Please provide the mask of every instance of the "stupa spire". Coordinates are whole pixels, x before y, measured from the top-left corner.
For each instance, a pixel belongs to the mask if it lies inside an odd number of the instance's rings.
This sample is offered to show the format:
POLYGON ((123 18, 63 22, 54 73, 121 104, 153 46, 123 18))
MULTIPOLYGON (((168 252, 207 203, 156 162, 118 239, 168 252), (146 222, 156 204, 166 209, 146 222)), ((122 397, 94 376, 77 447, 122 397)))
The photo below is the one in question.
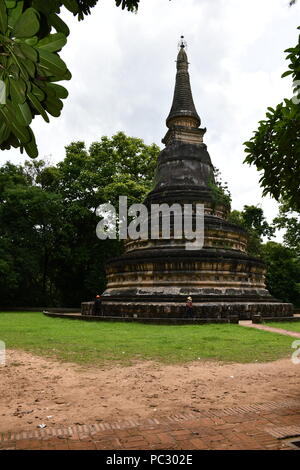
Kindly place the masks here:
POLYGON ((203 137, 207 129, 200 129, 201 120, 196 110, 192 94, 189 72, 189 64, 186 49, 187 45, 182 35, 179 44, 179 50, 176 63, 177 63, 177 72, 172 107, 166 122, 168 129, 167 133, 162 141, 167 146, 175 141, 179 141, 194 144, 199 144, 203 143, 203 137))
POLYGON ((192 127, 197 128, 201 125, 201 121, 196 109, 193 99, 190 81, 189 70, 189 64, 186 49, 186 43, 182 35, 179 45, 179 50, 177 58, 177 73, 172 107, 166 122, 168 128, 172 128, 175 125, 185 125, 188 127, 192 127))

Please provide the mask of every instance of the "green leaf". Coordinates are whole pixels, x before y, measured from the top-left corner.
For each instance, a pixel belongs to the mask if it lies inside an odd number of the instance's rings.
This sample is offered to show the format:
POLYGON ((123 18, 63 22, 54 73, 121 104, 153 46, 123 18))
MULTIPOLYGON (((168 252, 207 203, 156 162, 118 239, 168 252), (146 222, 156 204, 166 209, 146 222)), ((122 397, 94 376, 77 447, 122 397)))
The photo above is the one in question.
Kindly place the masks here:
POLYGON ((16 115, 16 117, 19 123, 20 124, 24 126, 28 126, 31 124, 32 118, 32 114, 30 108, 27 103, 28 102, 26 102, 22 104, 18 104, 16 115))
POLYGON ((38 78, 42 81, 46 81, 50 80, 52 76, 50 71, 44 67, 42 67, 38 62, 37 67, 37 78, 40 77, 38 78))
POLYGON ((66 36, 62 33, 57 33, 48 36, 39 41, 37 45, 38 48, 49 52, 55 52, 60 51, 67 41, 66 36))
POLYGON ((40 63, 42 67, 46 68, 52 75, 63 75, 66 73, 67 69, 66 65, 64 62, 57 54, 49 52, 45 50, 39 50, 40 59, 40 63))
POLYGON ((8 67, 9 69, 15 67, 17 67, 18 70, 17 75, 21 75, 23 79, 28 80, 29 77, 24 65, 20 62, 22 62, 21 57, 24 61, 26 59, 25 58, 22 52, 19 47, 15 45, 14 47, 13 54, 9 59, 9 63, 8 67))
POLYGON ((68 90, 62 86, 54 83, 48 83, 48 87, 53 89, 54 90, 57 97, 61 99, 66 99, 68 96, 68 90))
POLYGON ((26 58, 26 59, 22 61, 22 63, 26 69, 30 77, 35 78, 36 72, 36 68, 34 63, 30 60, 26 58))
POLYGON ((16 23, 13 30, 13 34, 18 38, 28 38, 34 36, 40 30, 39 13, 33 8, 27 8, 24 12, 19 18, 16 23))
POLYGON ((20 17, 22 13, 23 9, 24 1, 22 0, 23 1, 18 0, 16 4, 16 7, 9 11, 8 21, 8 25, 10 29, 13 29, 17 21, 20 17))
POLYGON ((3 150, 7 149, 8 151, 12 146, 16 148, 17 148, 21 145, 20 144, 17 138, 11 130, 11 129, 8 128, 9 132, 9 134, 6 140, 1 144, 0 143, 0 148, 3 150))
POLYGON ((75 15, 78 14, 79 10, 77 1, 75 0, 62 0, 62 2, 66 8, 70 11, 75 15))
POLYGON ((294 52, 295 50, 295 48, 289 48, 284 51, 285 52, 294 52))
POLYGON ((57 6, 58 3, 61 3, 56 0, 32 0, 31 2, 33 7, 37 10, 44 14, 45 16, 49 16, 51 13, 52 12, 58 9, 57 6))
POLYGON ((291 71, 288 71, 284 73, 283 73, 281 77, 284 78, 289 75, 290 75, 294 72, 290 70, 291 71))
POLYGON ((27 44, 23 43, 24 44, 20 44, 20 48, 23 54, 32 62, 37 62, 38 58, 38 55, 36 50, 32 47, 27 44))
POLYGON ((72 75, 70 71, 68 70, 66 70, 65 74, 62 76, 51 76, 49 79, 50 82, 58 82, 64 80, 70 80, 72 77, 72 75))
POLYGON ((16 7, 16 0, 5 0, 5 4, 7 9, 11 9, 16 7))
POLYGON ((21 143, 25 144, 30 141, 30 135, 27 128, 18 124, 15 121, 11 126, 13 132, 20 141, 21 143))
POLYGON ((5 122, 2 122, 0 126, 0 144, 7 140, 11 132, 9 128, 5 122))
POLYGON ((26 143, 30 141, 30 135, 27 128, 17 123, 16 121, 14 113, 14 108, 12 104, 8 101, 6 105, 2 107, 1 105, 0 108, 0 112, 6 121, 6 122, 8 126, 15 135, 22 143, 26 143))
POLYGON ((13 49, 13 51, 14 55, 18 57, 18 58, 25 59, 26 57, 22 51, 20 45, 15 43, 13 49))
POLYGON ((29 45, 30 46, 35 46, 38 42, 38 37, 36 36, 31 37, 33 38, 29 38, 25 39, 25 43, 29 45))
POLYGON ((51 26, 53 26, 58 33, 62 33, 66 36, 69 36, 70 32, 69 28, 68 27, 59 16, 53 13, 54 14, 49 15, 49 16, 48 20, 51 26))
POLYGON ((49 83, 48 82, 44 82, 40 84, 40 87, 44 92, 46 96, 46 99, 51 98, 51 97, 54 98, 56 97, 56 94, 53 88, 49 87, 49 83))
POLYGON ((59 117, 61 113, 62 107, 63 109, 63 104, 60 99, 56 98, 47 98, 46 102, 45 103, 46 110, 53 116, 55 117, 59 117))
POLYGON ((0 55, 0 63, 2 67, 0 69, 0 76, 1 80, 4 75, 4 71, 8 66, 8 57, 6 56, 0 55))
POLYGON ((17 80, 10 78, 9 82, 10 84, 10 92, 11 98, 14 103, 19 103, 21 104, 25 102, 26 98, 26 86, 25 82, 21 77, 17 80))
POLYGON ((29 157, 33 158, 37 158, 38 156, 38 150, 35 139, 34 135, 31 129, 29 127, 29 132, 31 135, 31 140, 27 143, 26 143, 24 147, 29 157))
POLYGON ((49 118, 45 110, 39 101, 37 98, 35 98, 37 97, 30 92, 28 93, 28 97, 31 102, 33 106, 42 116, 46 122, 49 122, 49 118))
POLYGON ((18 66, 17 66, 15 62, 11 62, 9 66, 8 64, 8 68, 9 74, 13 76, 13 78, 18 79, 20 75, 20 70, 18 66))
POLYGON ((2 0, 0 3, 0 31, 5 35, 7 30, 8 24, 7 10, 5 5, 2 0))
POLYGON ((41 103, 45 98, 45 94, 38 85, 32 84, 32 92, 41 103))

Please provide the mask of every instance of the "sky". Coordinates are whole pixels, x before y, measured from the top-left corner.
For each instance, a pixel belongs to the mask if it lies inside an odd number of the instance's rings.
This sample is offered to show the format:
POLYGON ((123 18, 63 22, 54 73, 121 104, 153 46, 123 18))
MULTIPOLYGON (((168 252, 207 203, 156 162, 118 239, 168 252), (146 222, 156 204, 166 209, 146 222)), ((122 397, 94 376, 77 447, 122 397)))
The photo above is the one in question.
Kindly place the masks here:
MULTIPOLYGON (((165 121, 170 109, 174 90, 178 44, 181 35, 185 35, 190 66, 191 82, 195 105, 202 121, 202 126, 207 128, 205 139, 214 166, 220 170, 223 181, 227 182, 231 193, 233 209, 243 210, 244 205, 257 205, 262 207, 269 222, 276 216, 278 205, 274 200, 262 196, 257 169, 242 163, 245 157, 243 142, 249 140, 258 126, 258 121, 264 118, 268 105, 273 107, 285 98, 290 98, 292 93, 291 78, 280 78, 288 66, 284 50, 296 45, 299 32, 300 3, 290 9, 286 0, 141 0, 139 11, 135 14, 116 8, 114 0, 99 0, 91 15, 80 23, 67 11, 62 15, 72 31, 61 54, 72 74, 72 80, 64 84, 70 92, 60 118, 51 118, 50 124, 45 123, 41 117, 36 118, 32 126, 35 133, 39 149, 39 156, 54 164, 65 157, 65 146, 74 141, 85 141, 87 146, 104 135, 111 136, 122 130, 128 135, 141 138, 148 144, 155 143, 163 147, 161 140, 167 131, 165 121)), ((1 152, 0 159, 1 164, 8 160, 14 163, 23 163, 28 157, 17 150, 1 152)))

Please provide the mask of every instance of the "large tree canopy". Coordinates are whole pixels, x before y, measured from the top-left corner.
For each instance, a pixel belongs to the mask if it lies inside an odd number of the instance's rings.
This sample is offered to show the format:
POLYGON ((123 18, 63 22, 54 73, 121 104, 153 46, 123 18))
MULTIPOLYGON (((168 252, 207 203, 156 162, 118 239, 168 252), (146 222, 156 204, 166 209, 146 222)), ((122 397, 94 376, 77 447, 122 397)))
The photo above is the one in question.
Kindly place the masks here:
POLYGON ((100 219, 96 214, 96 208, 101 204, 110 201, 117 204, 119 195, 128 195, 128 203, 141 202, 151 187, 159 148, 155 145, 146 146, 141 139, 127 137, 121 132, 110 138, 104 137, 98 142, 93 143, 87 151, 83 142, 75 142, 66 147, 66 158, 55 166, 48 166, 42 161, 36 159, 21 166, 16 166, 9 163, 0 168, 0 297, 2 306, 51 306, 79 306, 81 301, 91 299, 98 291, 105 289, 105 277, 104 266, 107 260, 121 252, 122 246, 118 240, 100 241, 96 236, 96 226, 100 219))

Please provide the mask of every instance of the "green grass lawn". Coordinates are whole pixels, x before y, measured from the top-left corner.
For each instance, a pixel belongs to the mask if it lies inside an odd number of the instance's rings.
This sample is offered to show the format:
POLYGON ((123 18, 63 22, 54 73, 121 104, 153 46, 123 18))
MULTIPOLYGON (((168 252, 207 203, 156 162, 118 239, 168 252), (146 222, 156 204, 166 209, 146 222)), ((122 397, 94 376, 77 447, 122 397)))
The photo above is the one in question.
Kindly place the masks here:
POLYGON ((269 323, 264 323, 264 325, 269 326, 276 328, 280 328, 296 332, 300 332, 300 322, 267 322, 269 323))
POLYGON ((153 360, 165 363, 181 363, 203 359, 219 360, 229 362, 233 361, 242 363, 253 362, 266 362, 289 356, 292 352, 291 348, 292 338, 280 335, 229 324, 181 326, 164 326, 129 323, 92 322, 47 317, 39 313, 29 313, 0 313, 0 340, 5 341, 7 349, 20 349, 40 355, 83 364, 89 364, 105 365, 109 363, 130 364, 138 360, 153 360))

